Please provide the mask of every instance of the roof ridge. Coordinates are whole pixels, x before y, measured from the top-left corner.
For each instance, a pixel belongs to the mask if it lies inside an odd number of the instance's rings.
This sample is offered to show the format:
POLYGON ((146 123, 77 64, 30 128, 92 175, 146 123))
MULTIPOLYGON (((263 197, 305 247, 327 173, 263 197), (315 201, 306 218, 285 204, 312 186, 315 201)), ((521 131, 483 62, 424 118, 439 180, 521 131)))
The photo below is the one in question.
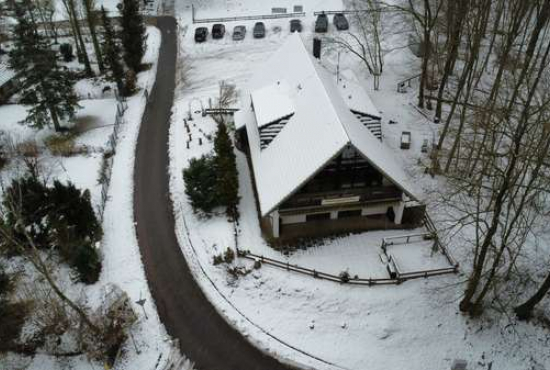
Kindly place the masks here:
POLYGON ((306 48, 302 38, 297 34, 300 39, 303 52, 305 53, 310 64, 314 72, 314 75, 321 84, 322 90, 329 102, 331 102, 329 107, 333 112, 338 121, 338 123, 347 138, 348 144, 351 143, 351 138, 345 126, 341 121, 340 117, 337 111, 334 106, 333 101, 323 80, 320 76, 315 63, 312 56, 310 56, 308 51, 306 48))

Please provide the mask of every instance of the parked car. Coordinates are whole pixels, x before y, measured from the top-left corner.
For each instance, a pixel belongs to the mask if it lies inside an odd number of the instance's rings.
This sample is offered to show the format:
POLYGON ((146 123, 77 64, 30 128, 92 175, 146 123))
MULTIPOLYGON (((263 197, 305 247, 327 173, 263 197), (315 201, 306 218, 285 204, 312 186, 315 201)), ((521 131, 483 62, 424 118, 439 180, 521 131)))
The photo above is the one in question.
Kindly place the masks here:
POLYGON ((215 39, 220 39, 224 37, 225 31, 225 26, 222 24, 214 24, 212 28, 212 38, 215 39))
POLYGON ((301 32, 302 30, 302 25, 300 20, 298 19, 294 19, 290 21, 290 31, 291 33, 296 32, 301 32))
POLYGON ((348 30, 349 28, 349 24, 347 19, 343 13, 336 13, 333 18, 333 22, 337 30, 348 30))
POLYGON ((197 27, 195 31, 194 39, 197 43, 206 41, 208 33, 208 29, 205 27, 197 27))
POLYGON ((403 131, 401 137, 400 149, 410 149, 411 141, 411 132, 407 131, 403 131))
POLYGON ((326 33, 328 30, 328 18, 326 14, 322 13, 318 15, 315 25, 315 32, 318 33, 326 33))
POLYGON ((253 29, 253 34, 254 38, 261 38, 265 37, 266 30, 265 25, 263 22, 256 22, 253 29))
POLYGON ((234 27, 232 38, 235 41, 239 41, 244 39, 246 34, 246 27, 242 25, 239 25, 234 27))

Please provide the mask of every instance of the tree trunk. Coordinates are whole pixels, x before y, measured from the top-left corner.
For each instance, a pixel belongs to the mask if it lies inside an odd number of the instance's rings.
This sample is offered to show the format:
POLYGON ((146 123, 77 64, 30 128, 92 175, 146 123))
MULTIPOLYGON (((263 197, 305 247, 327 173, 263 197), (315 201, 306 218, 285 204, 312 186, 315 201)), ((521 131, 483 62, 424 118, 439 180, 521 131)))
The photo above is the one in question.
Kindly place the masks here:
POLYGON ((79 44, 80 44, 81 54, 84 63, 86 75, 89 77, 93 77, 94 75, 86 49, 83 39, 79 23, 78 15, 75 8, 74 0, 68 0, 68 5, 73 16, 75 27, 76 34, 79 44))
POLYGON ((535 306, 541 302, 550 290, 550 271, 545 279, 533 296, 532 296, 525 302, 519 306, 515 307, 514 311, 519 320, 527 320, 531 318, 535 306))
POLYGON ((104 73, 105 71, 103 62, 103 58, 101 48, 98 39, 96 31, 96 22, 94 11, 92 7, 91 0, 83 0, 84 8, 85 8, 87 21, 90 32, 98 66, 100 73, 104 73))

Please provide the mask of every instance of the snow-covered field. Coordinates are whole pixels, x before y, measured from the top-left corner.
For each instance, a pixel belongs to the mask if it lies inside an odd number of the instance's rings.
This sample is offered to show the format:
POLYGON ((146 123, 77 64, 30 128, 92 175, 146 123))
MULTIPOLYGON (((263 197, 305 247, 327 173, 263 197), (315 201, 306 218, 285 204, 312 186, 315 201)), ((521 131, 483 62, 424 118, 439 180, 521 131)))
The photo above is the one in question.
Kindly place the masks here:
MULTIPOLYGON (((453 359, 468 359, 470 369, 544 369, 550 367, 549 334, 542 329, 496 314, 473 322, 458 312, 463 274, 407 282, 397 286, 362 287, 335 284, 264 266, 243 277, 233 278, 223 265, 213 266, 212 257, 235 245, 232 226, 222 215, 203 220, 194 214, 185 196, 182 172, 189 159, 211 151, 213 145, 206 138, 215 131, 214 121, 193 113, 217 98, 219 81, 224 80, 242 88, 259 64, 267 60, 289 35, 288 20, 266 20, 267 38, 259 40, 253 39, 250 31, 254 21, 226 23, 227 34, 224 39, 196 45, 193 40, 194 27, 189 25, 190 9, 184 4, 176 4, 181 26, 181 63, 185 68, 185 77, 178 89, 171 128, 170 149, 171 192, 176 210, 177 232, 183 252, 203 289, 221 313, 253 343, 281 359, 316 368, 440 370, 449 368, 453 359), (245 24, 249 31, 244 41, 231 42, 231 28, 238 24, 245 24), (189 136, 183 123, 190 110, 192 114, 190 149, 185 148, 189 136)), ((384 143, 393 150, 405 170, 421 190, 430 207, 430 199, 437 196, 435 190, 442 185, 426 176, 422 164, 428 158, 420 151, 423 139, 432 141, 438 128, 413 108, 415 93, 401 94, 396 92, 396 82, 412 75, 418 63, 408 49, 397 49, 386 56, 380 91, 373 91, 371 80, 357 61, 343 52, 340 57, 342 73, 356 76, 383 115, 384 143), (399 150, 399 134, 405 130, 413 132, 411 150, 399 150), (397 121, 395 125, 388 124, 389 119, 397 121)), ((399 233, 371 232, 328 240, 323 244, 285 256, 267 246, 260 234, 249 171, 244 154, 237 152, 241 201, 240 205, 239 246, 252 252, 333 273, 349 270, 351 275, 384 274, 383 266, 376 261, 382 237, 399 233)), ((198 17, 231 16, 268 12, 272 3, 249 0, 224 1, 194 1, 198 17)), ((301 1, 309 15, 303 20, 305 45, 311 47, 314 10, 343 8, 340 1, 312 1, 301 1)), ((416 254, 397 245, 393 251, 397 255, 410 260, 406 268, 416 268, 430 253, 420 244, 416 254)), ((336 51, 326 49, 322 59, 330 71, 335 71, 336 51)), ((405 38, 397 33, 402 27, 396 23, 395 46, 402 45, 405 38)), ((463 250, 453 249, 457 258, 464 260, 463 250)), ((251 268, 251 263, 239 260, 236 264, 251 268)))
MULTIPOLYGON (((171 347, 170 340, 158 318, 146 281, 137 244, 133 221, 133 176, 135 147, 145 103, 142 91, 128 99, 128 108, 125 113, 114 160, 113 173, 103 220, 104 239, 102 245, 103 267, 99 282, 91 286, 66 282, 65 289, 75 296, 84 291, 92 307, 100 303, 103 289, 110 284, 116 284, 128 293, 132 302, 145 298, 144 309, 147 315, 147 320, 141 307, 134 303, 134 308, 140 318, 132 333, 133 339, 127 343, 120 361, 116 365, 116 369, 153 369, 164 364, 168 358, 171 347)), ((78 113, 75 124, 78 134, 74 142, 78 145, 85 145, 95 149, 90 154, 67 157, 55 157, 46 152, 40 157, 44 167, 48 169, 47 178, 70 181, 80 188, 91 190, 93 204, 97 207, 101 199, 101 187, 98 183, 99 171, 103 150, 112 131, 115 117, 116 101, 112 97, 103 99, 97 96, 97 86, 82 80, 77 87, 78 94, 97 98, 79 102, 84 107, 78 113)), ((0 369, 20 368, 41 370, 101 368, 101 364, 91 363, 82 356, 72 357, 62 360, 41 354, 31 358, 15 358, 11 356, 0 361, 0 369)), ((37 131, 16 123, 25 117, 25 108, 18 105, 0 106, 0 130, 9 132, 15 142, 34 140, 41 146, 46 137, 53 134, 53 130, 46 129, 37 131)), ((152 68, 138 75, 138 87, 151 90, 155 80, 158 53, 161 39, 160 31, 153 27, 148 27, 148 47, 144 62, 152 64, 152 68)), ((1 172, 3 182, 18 175, 22 170, 20 164, 14 163, 1 172)))

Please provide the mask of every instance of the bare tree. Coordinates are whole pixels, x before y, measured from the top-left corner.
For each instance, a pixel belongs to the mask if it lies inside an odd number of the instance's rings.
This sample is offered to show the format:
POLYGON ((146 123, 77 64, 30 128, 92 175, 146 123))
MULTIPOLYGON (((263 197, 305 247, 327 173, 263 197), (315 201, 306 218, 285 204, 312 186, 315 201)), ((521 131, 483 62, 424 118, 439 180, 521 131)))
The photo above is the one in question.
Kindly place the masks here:
POLYGON ((95 9, 95 0, 82 0, 82 4, 85 11, 85 14, 88 26, 91 36, 95 54, 99 69, 100 73, 105 73, 105 68, 103 62, 103 58, 101 49, 96 30, 97 17, 97 13, 95 9))
POLYGON ((79 13, 80 13, 75 0, 61 0, 64 6, 70 21, 74 34, 75 39, 77 43, 77 51, 79 54, 79 60, 82 60, 84 63, 86 73, 88 77, 93 77, 94 73, 91 67, 90 61, 82 35, 82 33, 79 21, 81 17, 79 13))
POLYGON ((432 34, 439 19, 439 15, 443 4, 443 0, 407 0, 406 5, 385 4, 384 7, 387 9, 399 11, 411 16, 415 25, 419 27, 422 39, 422 60, 420 80, 418 96, 418 106, 424 109, 425 101, 425 92, 429 78, 429 64, 432 57, 433 50, 432 39, 432 34))
POLYGON ((375 90, 379 90, 380 80, 383 70, 382 29, 381 15, 382 11, 378 2, 371 0, 353 0, 351 4, 353 11, 350 16, 352 29, 344 33, 340 33, 335 37, 328 38, 327 42, 349 52, 360 60, 368 70, 369 74, 373 76, 373 85, 375 90))

